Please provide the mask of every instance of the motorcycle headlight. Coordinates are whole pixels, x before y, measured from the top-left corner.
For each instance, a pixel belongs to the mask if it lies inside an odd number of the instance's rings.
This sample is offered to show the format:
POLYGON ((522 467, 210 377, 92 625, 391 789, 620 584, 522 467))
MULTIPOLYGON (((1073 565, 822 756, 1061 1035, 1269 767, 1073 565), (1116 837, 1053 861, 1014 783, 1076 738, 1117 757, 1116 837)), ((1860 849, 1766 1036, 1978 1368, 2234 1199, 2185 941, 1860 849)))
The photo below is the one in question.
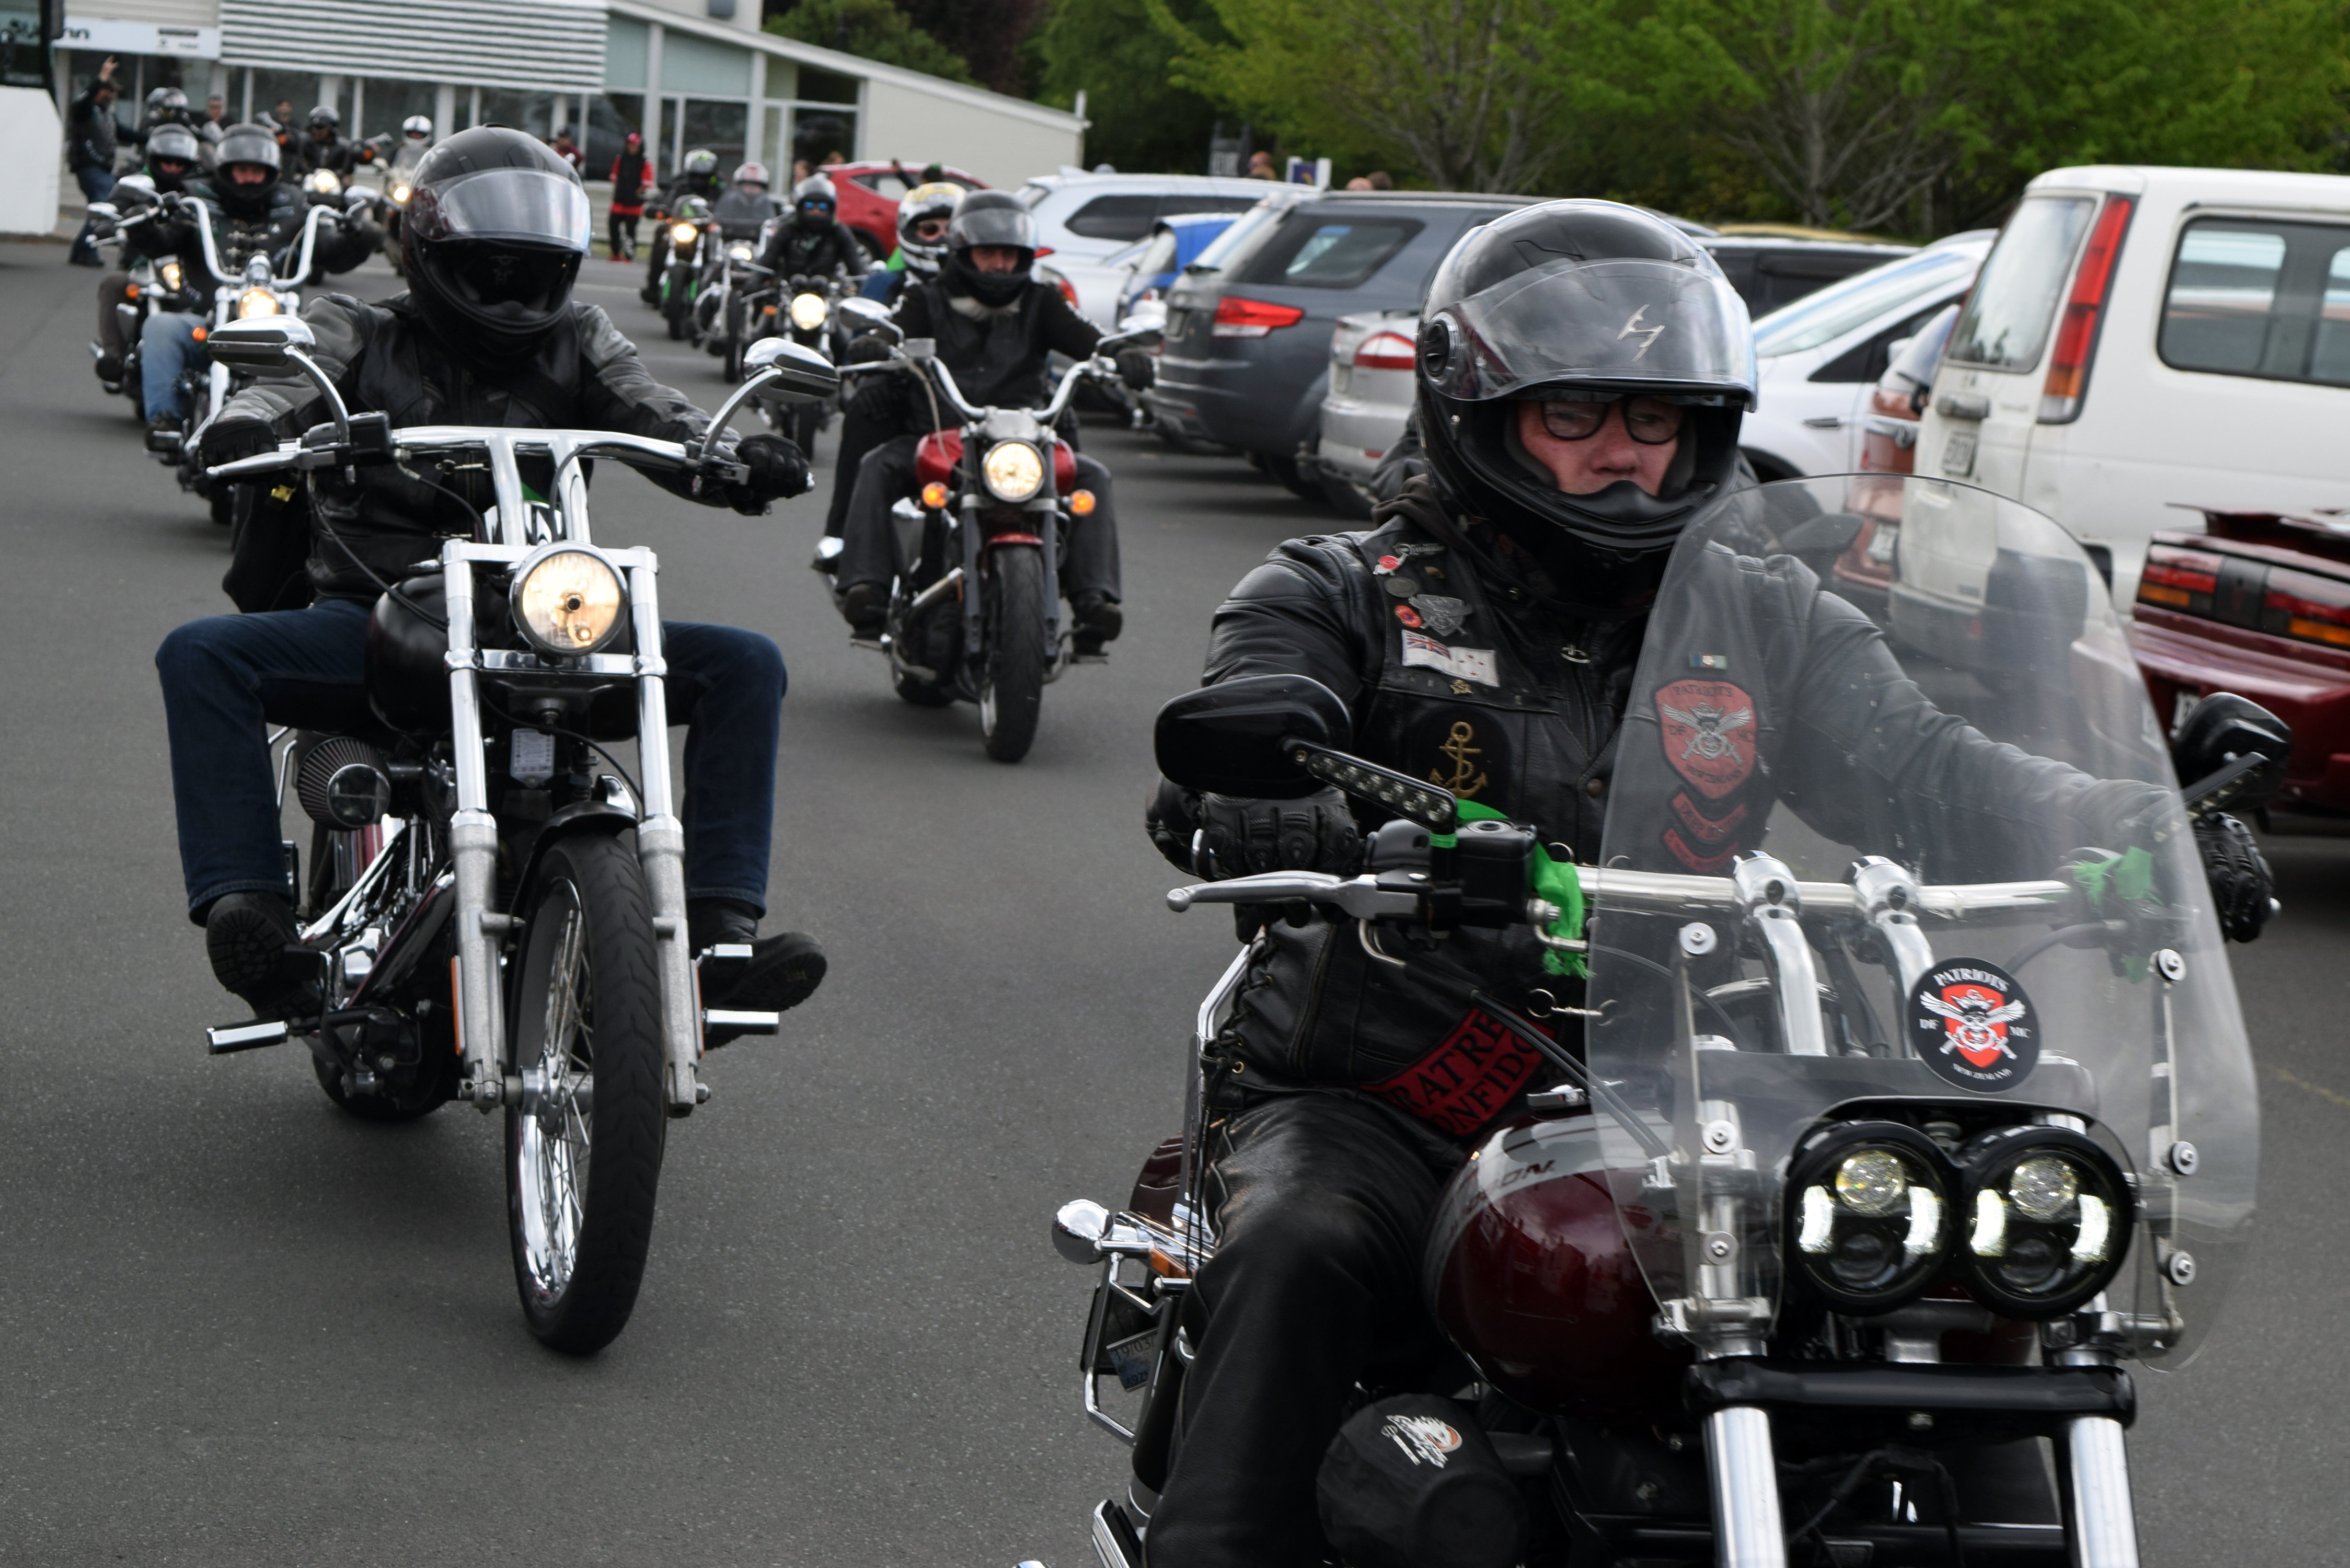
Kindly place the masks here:
POLYGON ((184 274, 182 265, 175 261, 166 261, 160 265, 159 275, 164 289, 169 292, 177 293, 182 289, 184 274))
POLYGON ((1913 1299, 1942 1272, 1953 1227, 1950 1196, 1956 1185, 1949 1160, 1933 1140, 1913 1128, 1892 1123, 1838 1123, 1818 1129, 1799 1147, 1789 1176, 1787 1260, 1817 1296, 1835 1310, 1858 1315, 1887 1312, 1913 1299))
POLYGON ((336 194, 341 191, 341 182, 333 170, 321 168, 311 172, 305 180, 305 186, 309 192, 325 194, 336 194))
POLYGON ((239 319, 277 315, 281 313, 280 304, 275 293, 265 287, 249 287, 240 295, 235 311, 239 319))
POLYGON ((1045 473, 1043 460, 1036 448, 1023 441, 1000 441, 986 453, 982 465, 983 478, 989 491, 1002 501, 1014 504, 1023 503, 1036 495, 1043 484, 1045 473))
POLYGON ((689 248, 696 242, 699 231, 695 224, 681 223, 672 226, 671 234, 673 245, 680 249, 689 248))
POLYGON ((397 183, 390 190, 390 200, 396 204, 404 205, 411 193, 411 186, 406 183, 397 183))
POLYGON ((2135 1199, 2115 1159, 2086 1136, 2062 1127, 2027 1127, 1997 1130, 1975 1139, 1962 1154, 1965 1243, 1959 1251, 1969 1290, 1981 1303, 2004 1316, 2024 1319, 2050 1318, 2073 1310, 2107 1286, 2125 1259, 2136 1220, 2135 1199))
POLYGON ((626 597, 619 572, 599 555, 578 545, 550 545, 516 571, 510 597, 515 624, 533 645, 544 652, 562 657, 593 653, 611 640, 619 628, 626 597))
POLYGON ((792 298, 789 308, 791 321, 795 327, 803 331, 813 331, 824 325, 827 313, 827 306, 823 296, 813 293, 800 293, 792 298))
POLYGON ((728 249, 728 254, 731 259, 739 263, 749 263, 754 258, 754 249, 750 244, 738 242, 730 245, 728 249))

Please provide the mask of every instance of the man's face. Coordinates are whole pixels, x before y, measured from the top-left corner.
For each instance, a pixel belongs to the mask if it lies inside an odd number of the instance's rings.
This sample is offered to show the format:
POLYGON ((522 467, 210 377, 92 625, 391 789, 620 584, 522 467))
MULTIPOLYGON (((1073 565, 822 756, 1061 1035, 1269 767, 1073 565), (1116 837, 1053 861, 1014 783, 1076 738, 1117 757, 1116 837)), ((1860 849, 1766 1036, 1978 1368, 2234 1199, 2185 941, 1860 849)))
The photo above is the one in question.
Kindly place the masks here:
POLYGON ((228 164, 224 171, 232 183, 246 189, 268 183, 272 172, 265 165, 251 163, 228 164))
POLYGON ((99 107, 110 107, 116 98, 116 89, 110 82, 102 81, 98 84, 93 101, 99 107))
POLYGON ((1021 252, 1015 247, 994 245, 973 246, 970 253, 972 266, 982 274, 999 275, 1013 274, 1020 268, 1021 252))
POLYGON ((189 171, 189 164, 178 160, 158 158, 154 163, 154 171, 159 176, 175 181, 183 179, 189 171))
POLYGON ((1614 402, 1550 401, 1533 398, 1519 401, 1518 434, 1526 450, 1549 471, 1559 492, 1570 494, 1589 494, 1628 479, 1652 496, 1657 494, 1678 451, 1686 414, 1685 408, 1650 397, 1614 402))
POLYGON ((310 127, 310 136, 314 141, 322 145, 329 141, 334 137, 333 128, 323 125, 310 127))
POLYGON ((945 216, 931 216, 917 220, 911 227, 912 237, 920 244, 934 244, 944 240, 951 221, 945 216))
POLYGON ((294 109, 291 100, 280 99, 275 107, 274 116, 281 125, 290 122, 294 116, 294 109))
POLYGON ((224 117, 224 103, 222 98, 214 96, 207 99, 207 115, 209 119, 217 121, 224 117))

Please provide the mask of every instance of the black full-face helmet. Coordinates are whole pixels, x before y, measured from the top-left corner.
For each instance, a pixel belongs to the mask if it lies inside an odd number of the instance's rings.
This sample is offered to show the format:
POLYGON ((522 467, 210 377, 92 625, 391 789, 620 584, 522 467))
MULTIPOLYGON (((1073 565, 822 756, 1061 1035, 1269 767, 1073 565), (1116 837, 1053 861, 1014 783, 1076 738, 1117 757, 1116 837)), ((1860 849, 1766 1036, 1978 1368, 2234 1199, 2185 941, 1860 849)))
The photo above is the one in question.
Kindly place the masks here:
POLYGON ((589 247, 590 209, 579 177, 565 159, 524 131, 479 126, 436 143, 417 163, 402 224, 403 262, 420 312, 446 342, 494 358, 516 358, 532 351, 567 312, 578 265, 589 247))
POLYGON ((1756 376, 1749 313, 1709 253, 1672 225, 1639 209, 1597 200, 1563 200, 1522 209, 1468 233, 1440 265, 1423 306, 1417 371, 1419 424, 1432 469, 1469 511, 1532 543, 1560 534, 1618 556, 1640 557, 1665 549, 1698 510, 1727 489, 1737 469, 1740 419, 1755 403, 1756 376), (1518 401, 1546 398, 1590 402, 1654 397, 1685 408, 1677 452, 1656 496, 1627 479, 1590 494, 1565 494, 1518 437, 1518 401))
POLYGON ((183 125, 169 123, 158 127, 149 137, 144 168, 159 193, 182 191, 185 181, 200 169, 203 149, 194 132, 183 125))
POLYGON ((958 202, 945 239, 949 253, 941 273, 951 293, 963 295, 991 307, 1010 305, 1028 286, 1036 248, 1035 217, 1018 197, 1007 192, 983 190, 968 192, 958 202), (972 251, 980 247, 1009 248, 1020 253, 1016 265, 1009 274, 983 273, 972 263, 972 251))
POLYGON ((224 210, 237 218, 251 219, 265 215, 274 199, 274 190, 283 162, 278 140, 267 129, 251 122, 231 126, 224 134, 214 158, 216 171, 211 186, 224 210), (264 179, 250 184, 239 183, 234 173, 241 165, 265 170, 264 179))

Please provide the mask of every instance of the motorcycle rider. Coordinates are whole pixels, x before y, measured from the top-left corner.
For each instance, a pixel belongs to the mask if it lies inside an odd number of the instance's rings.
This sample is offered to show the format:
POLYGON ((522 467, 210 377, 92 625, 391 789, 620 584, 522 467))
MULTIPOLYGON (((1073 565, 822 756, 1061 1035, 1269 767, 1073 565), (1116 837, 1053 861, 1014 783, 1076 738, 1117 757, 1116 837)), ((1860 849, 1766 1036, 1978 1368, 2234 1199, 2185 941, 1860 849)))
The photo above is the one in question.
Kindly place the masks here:
MULTIPOLYGON (((1071 307, 1055 288, 1031 277, 1037 237, 1033 213, 1011 192, 979 190, 961 198, 946 235, 947 256, 936 279, 907 287, 897 308, 897 324, 908 338, 930 338, 968 402, 976 407, 1037 407, 1049 395, 1049 353, 1082 359, 1090 357, 1102 334, 1071 307)), ((839 611, 858 637, 877 636, 886 618, 889 582, 902 570, 889 507, 914 488, 916 448, 931 426, 930 405, 899 376, 874 376, 847 407, 827 533, 841 539, 835 567, 839 611)), ((1097 658, 1123 628, 1118 550, 1109 472, 1097 460, 1076 452, 1076 482, 1097 498, 1091 516, 1074 519, 1061 560, 1061 587, 1072 604, 1075 652, 1097 658)), ((816 567, 827 566, 828 547, 820 545, 816 567)), ((1071 418, 1059 432, 1065 441, 1076 434, 1071 418)))
MULTIPOLYGON (((299 192, 278 180, 280 154, 276 140, 260 125, 233 126, 221 143, 217 171, 211 180, 193 182, 174 207, 178 217, 159 226, 152 242, 160 253, 194 257, 203 252, 195 223, 210 223, 221 265, 234 276, 255 255, 267 254, 279 271, 290 261, 282 254, 299 238, 308 207, 299 192)), ((194 312, 160 312, 148 317, 141 333, 142 380, 151 450, 168 451, 178 434, 184 411, 178 382, 183 372, 205 359, 196 333, 206 318, 194 312)), ((316 260, 325 272, 339 273, 359 265, 374 249, 380 237, 370 223, 337 222, 322 224, 316 260)))
POLYGON ((817 173, 800 182, 792 192, 791 220, 771 231, 758 262, 784 279, 798 276, 828 276, 837 272, 852 280, 865 277, 870 260, 855 233, 837 221, 837 192, 829 178, 817 173))
MULTIPOLYGON (((2089 846, 2177 817, 2175 796, 2024 754, 1939 712, 1901 674, 1874 626, 1792 559, 1702 558, 1676 586, 1672 624, 1648 624, 1674 539, 1715 504, 1737 504, 1738 426, 1755 392, 1747 313, 1706 253, 1662 221, 1610 202, 1565 201, 1523 209, 1469 233, 1437 270, 1423 309, 1416 402, 1430 469, 1376 513, 1370 533, 1291 540, 1243 579, 1214 617, 1205 681, 1277 672, 1311 675, 1348 704, 1356 753, 1451 786, 1596 862, 1620 726, 1645 641, 1690 651, 1686 666, 1738 684, 1755 722, 1741 732, 1772 754, 1732 796, 1631 822, 1692 869, 1717 875, 1783 798, 1835 842, 1884 842, 1860 819, 1903 797, 1895 775, 1939 781, 1934 810, 1957 815, 1980 800, 1981 836, 2033 877, 2054 872, 1994 810, 1999 800, 2058 793, 2089 846)), ((1316 1472, 1357 1383, 1406 1390, 1433 1373, 1443 1345, 1420 1297, 1420 1247, 1434 1199, 1484 1131, 1522 1105, 1535 1063, 1500 1079, 1476 1010, 1436 975, 1524 1004, 1530 977, 1549 986, 1531 932, 1458 932, 1404 971, 1379 968, 1343 924, 1272 920, 1230 1025, 1208 1051, 1207 1187, 1219 1246, 1191 1291, 1178 1448, 1148 1526, 1153 1568, 1318 1563, 1326 1552, 1316 1512, 1316 1472)), ((1360 835, 1383 816, 1327 792, 1292 802, 1191 795, 1162 781, 1147 814, 1153 842, 1185 872, 1221 877, 1275 868, 1360 871, 1360 835)), ((2241 826, 2198 838, 2230 931, 2247 940, 2269 909, 2267 871, 2241 826)))
POLYGON ((346 184, 359 156, 359 149, 339 135, 339 115, 331 106, 316 105, 306 119, 306 136, 295 144, 299 155, 294 165, 286 171, 286 179, 298 184, 307 174, 322 169, 331 171, 346 184))
MULTIPOLYGON (((337 294, 314 296, 303 311, 318 341, 315 355, 355 412, 384 411, 393 422, 611 429, 674 441, 700 440, 710 419, 680 393, 656 383, 602 310, 572 298, 577 269, 589 244, 588 200, 571 166, 525 132, 484 126, 445 139, 420 164, 404 237, 410 292, 376 306, 337 294)), ((383 589, 452 533, 470 537, 475 511, 494 499, 482 472, 451 470, 431 482, 389 465, 359 468, 354 488, 321 488, 310 526, 308 607, 200 619, 172 633, 156 655, 169 722, 180 842, 191 919, 203 926, 216 978, 268 1018, 316 1010, 315 981, 288 905, 264 721, 359 728, 368 723, 363 670, 370 607, 383 589)), ((686 873, 692 945, 754 940, 764 907, 784 665, 768 638, 737 628, 672 622, 663 628, 673 718, 690 725, 685 763, 686 873)), ((323 417, 323 402, 305 380, 276 378, 238 392, 204 434, 203 459, 213 465, 269 450, 323 417)), ((824 974, 822 950, 805 934, 768 937, 718 1005, 781 1009, 806 999, 824 974)), ((748 478, 695 498, 752 514, 810 487, 806 464, 787 440, 761 433, 733 448, 748 478)), ((687 475, 656 481, 687 494, 687 475)), ((525 483, 552 484, 525 462, 525 483)))
POLYGON ((942 181, 934 181, 913 187, 900 201, 897 219, 898 245, 885 265, 866 274, 863 296, 892 306, 907 287, 936 277, 947 254, 946 236, 956 206, 965 192, 962 187, 942 181))
POLYGON ((780 214, 780 205, 770 192, 770 182, 766 167, 754 160, 741 163, 733 172, 728 188, 713 203, 712 215, 720 224, 722 236, 728 240, 758 240, 768 223, 780 214))
POLYGON ((660 282, 671 248, 668 219, 676 213, 681 202, 692 196, 714 201, 720 187, 718 161, 714 152, 705 149, 694 149, 686 153, 680 173, 661 188, 653 213, 655 219, 647 278, 639 296, 647 305, 660 305, 660 282))
MULTIPOLYGON (((95 373, 110 392, 120 389, 127 351, 116 306, 130 302, 128 265, 138 255, 171 254, 154 249, 143 225, 123 231, 124 269, 105 273, 98 295, 99 340, 100 350, 94 362, 95 373)), ((158 197, 182 192, 201 165, 202 145, 194 132, 183 125, 169 124, 157 127, 147 140, 142 169, 158 197)), ((151 203, 134 182, 119 182, 111 197, 125 219, 151 203)))

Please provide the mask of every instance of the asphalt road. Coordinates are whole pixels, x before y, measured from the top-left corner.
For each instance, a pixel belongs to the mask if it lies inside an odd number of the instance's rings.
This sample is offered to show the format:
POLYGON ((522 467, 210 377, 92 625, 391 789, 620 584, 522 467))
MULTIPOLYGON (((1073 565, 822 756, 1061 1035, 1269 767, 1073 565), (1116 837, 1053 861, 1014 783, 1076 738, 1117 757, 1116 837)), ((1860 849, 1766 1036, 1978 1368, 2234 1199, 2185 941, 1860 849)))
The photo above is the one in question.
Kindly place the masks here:
MULTIPOLYGON (((712 1061, 713 1099, 671 1139, 650 1269, 631 1327, 594 1360, 559 1358, 528 1338, 513 1299, 496 1122, 454 1107, 407 1129, 375 1129, 337 1114, 291 1050, 207 1060, 201 1028, 234 1018, 182 911, 151 649, 174 624, 223 610, 224 538, 140 451, 125 406, 95 386, 86 355, 95 274, 64 266, 61 245, 0 246, 0 1560, 53 1563, 571 1563, 671 1564, 1087 1564, 1082 1511, 1119 1481, 1124 1455, 1076 1409, 1073 1362, 1087 1279, 1049 1251, 1045 1220, 1069 1196, 1121 1197, 1143 1152, 1175 1126, 1189 1013, 1231 950, 1222 916, 1164 911, 1170 875, 1139 832, 1154 707, 1195 680, 1209 612, 1225 588, 1282 536, 1332 524, 1233 462, 1174 456, 1120 431, 1088 432, 1119 478, 1130 627, 1107 667, 1078 669, 1049 691, 1039 743, 1017 768, 983 759, 973 710, 915 711, 890 696, 879 658, 850 649, 806 561, 823 493, 757 520, 690 507, 620 473, 598 485, 598 538, 659 548, 666 610, 770 632, 790 662, 773 900, 779 916, 825 937, 833 976, 777 1041, 738 1044, 712 1061)), ((2223 1328, 2195 1367, 2147 1379, 2135 1453, 2148 1564, 2340 1563, 2345 1521, 2342 1293, 2350 1244, 2340 1152, 2350 1135, 2350 1063, 2338 1053, 2350 941, 2350 839, 2273 839, 2288 914, 2236 963, 2259 1054, 2267 1139, 2261 1250, 2223 1328)), ((620 266, 595 261, 587 280, 664 377, 714 404, 713 361, 667 344, 620 266)))

